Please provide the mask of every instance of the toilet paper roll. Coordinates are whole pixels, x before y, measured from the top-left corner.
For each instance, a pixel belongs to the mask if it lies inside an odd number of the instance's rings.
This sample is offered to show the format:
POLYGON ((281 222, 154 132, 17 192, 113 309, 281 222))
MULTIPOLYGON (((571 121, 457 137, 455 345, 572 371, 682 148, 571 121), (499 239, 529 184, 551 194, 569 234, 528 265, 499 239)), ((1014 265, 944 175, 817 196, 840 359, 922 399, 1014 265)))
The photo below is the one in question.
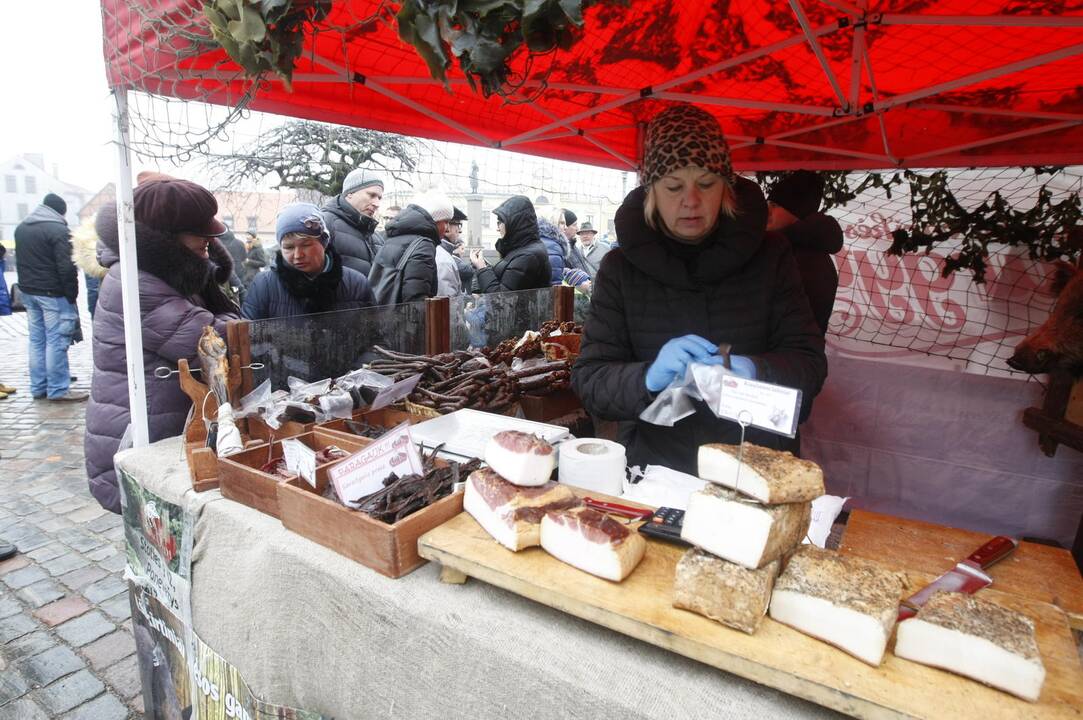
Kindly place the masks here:
POLYGON ((625 449, 622 445, 608 440, 594 438, 584 438, 573 440, 567 440, 559 445, 559 479, 561 483, 604 494, 615 496, 620 496, 625 475, 626 461, 625 449))

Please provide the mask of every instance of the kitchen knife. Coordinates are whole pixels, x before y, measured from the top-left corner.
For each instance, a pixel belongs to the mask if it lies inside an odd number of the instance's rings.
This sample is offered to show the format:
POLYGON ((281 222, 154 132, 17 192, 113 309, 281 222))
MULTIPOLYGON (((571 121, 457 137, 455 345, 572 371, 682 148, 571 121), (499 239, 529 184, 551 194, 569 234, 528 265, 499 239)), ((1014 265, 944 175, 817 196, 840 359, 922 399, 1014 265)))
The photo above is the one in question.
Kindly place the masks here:
POLYGON ((654 514, 654 510, 643 508, 637 508, 599 500, 589 497, 584 497, 583 502, 586 506, 606 513, 613 514, 634 519, 646 519, 650 517, 654 514))
POLYGON ((897 618, 900 622, 916 615, 918 610, 938 591, 957 592, 972 594, 992 584, 992 579, 985 571, 994 564, 1011 554, 1019 544, 1018 540, 1002 536, 997 536, 987 542, 953 568, 914 594, 902 601, 897 618))

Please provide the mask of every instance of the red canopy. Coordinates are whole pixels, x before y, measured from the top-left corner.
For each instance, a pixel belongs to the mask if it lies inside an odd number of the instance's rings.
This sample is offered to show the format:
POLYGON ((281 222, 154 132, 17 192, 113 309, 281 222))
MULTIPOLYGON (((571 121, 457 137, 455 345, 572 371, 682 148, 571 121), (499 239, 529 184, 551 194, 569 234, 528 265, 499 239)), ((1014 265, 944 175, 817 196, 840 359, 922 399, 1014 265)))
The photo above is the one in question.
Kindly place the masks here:
MULTIPOLYGON (((864 0, 728 1, 634 0, 628 5, 597 5, 586 12, 583 38, 571 51, 554 55, 547 88, 533 101, 513 104, 475 94, 454 67, 450 93, 432 78, 414 49, 400 41, 389 11, 377 0, 336 0, 331 14, 308 39, 290 93, 277 79, 260 86, 249 106, 262 111, 626 169, 634 168, 641 126, 665 101, 688 100, 716 114, 729 138, 737 169, 824 169, 1083 164, 1083 3, 1058 0, 955 1, 894 0, 859 9, 864 0)), ((250 87, 221 50, 199 54, 168 26, 205 33, 201 0, 102 0, 109 84, 219 104, 236 105, 250 87)))

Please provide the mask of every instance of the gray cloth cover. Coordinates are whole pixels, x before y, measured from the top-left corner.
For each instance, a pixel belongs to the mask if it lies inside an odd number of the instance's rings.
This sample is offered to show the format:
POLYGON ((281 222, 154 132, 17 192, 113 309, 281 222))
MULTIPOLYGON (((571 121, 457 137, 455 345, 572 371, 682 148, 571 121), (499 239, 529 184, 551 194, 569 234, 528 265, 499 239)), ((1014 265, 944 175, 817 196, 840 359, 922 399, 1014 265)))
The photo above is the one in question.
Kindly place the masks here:
POLYGON ((221 497, 219 491, 192 493, 179 440, 169 440, 118 455, 118 464, 150 491, 197 514, 193 555, 192 610, 195 633, 236 668, 255 693, 263 699, 340 718, 463 718, 514 720, 618 717, 627 719, 834 718, 838 714, 565 614, 472 579, 462 586, 440 583, 436 565, 428 564, 399 580, 390 579, 286 530, 278 520, 221 497))

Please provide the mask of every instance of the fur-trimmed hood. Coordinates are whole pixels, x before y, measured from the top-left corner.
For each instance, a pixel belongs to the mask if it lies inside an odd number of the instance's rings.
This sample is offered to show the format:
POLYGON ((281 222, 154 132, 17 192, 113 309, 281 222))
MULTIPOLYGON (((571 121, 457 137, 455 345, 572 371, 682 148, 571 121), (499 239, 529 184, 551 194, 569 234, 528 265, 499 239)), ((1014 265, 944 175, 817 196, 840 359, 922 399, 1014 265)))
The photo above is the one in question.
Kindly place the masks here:
POLYGON ((101 279, 107 274, 108 269, 99 262, 97 253, 99 238, 95 226, 95 216, 84 220, 72 233, 72 258, 76 265, 85 273, 92 278, 101 279))
MULTIPOLYGON (((137 259, 139 270, 147 272, 161 279, 182 295, 188 297, 205 291, 212 280, 220 284, 228 281, 233 271, 233 261, 228 252, 217 239, 211 239, 208 249, 210 260, 198 256, 188 250, 176 240, 172 234, 160 231, 136 221, 136 237, 137 259)), ((117 231, 116 205, 106 205, 98 214, 95 225, 99 240, 98 261, 107 268, 119 262, 119 239, 117 231)))

